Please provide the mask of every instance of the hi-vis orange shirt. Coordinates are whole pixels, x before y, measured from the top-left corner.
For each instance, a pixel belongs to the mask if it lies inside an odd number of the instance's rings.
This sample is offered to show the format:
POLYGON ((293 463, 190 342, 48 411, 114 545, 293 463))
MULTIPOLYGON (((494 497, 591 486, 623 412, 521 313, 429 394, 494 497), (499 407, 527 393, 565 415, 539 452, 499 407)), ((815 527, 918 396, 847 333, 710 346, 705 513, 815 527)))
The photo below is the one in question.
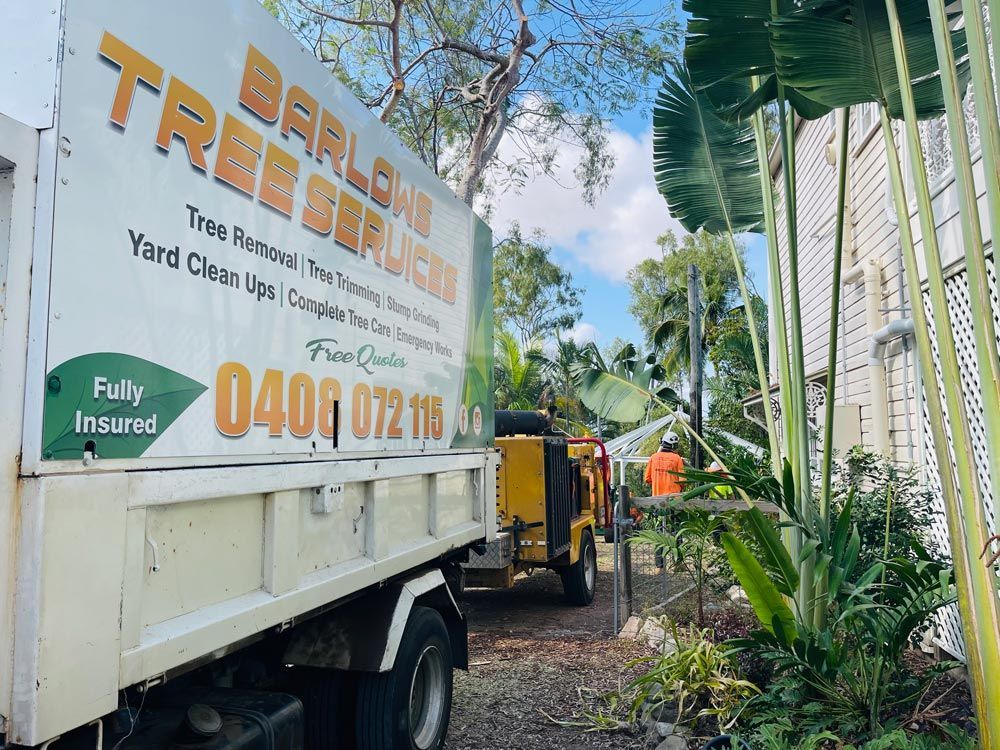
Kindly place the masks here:
POLYGON ((651 456, 647 464, 645 475, 645 481, 652 485, 652 496, 658 496, 682 492, 679 474, 683 474, 684 468, 683 459, 675 452, 659 451, 651 456))

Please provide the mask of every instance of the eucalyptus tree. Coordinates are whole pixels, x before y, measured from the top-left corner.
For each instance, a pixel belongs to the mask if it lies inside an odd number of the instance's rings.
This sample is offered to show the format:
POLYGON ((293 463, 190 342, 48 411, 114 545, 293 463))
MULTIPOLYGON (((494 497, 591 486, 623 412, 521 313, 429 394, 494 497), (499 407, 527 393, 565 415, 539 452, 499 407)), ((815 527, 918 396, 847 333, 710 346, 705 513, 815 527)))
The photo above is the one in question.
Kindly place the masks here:
POLYGON ((580 318, 582 289, 574 285, 572 274, 553 260, 551 249, 543 233, 537 230, 526 236, 515 222, 509 229, 507 237, 495 245, 493 257, 493 295, 494 317, 497 327, 509 327, 518 333, 523 347, 533 340, 548 336, 552 330, 570 330, 580 318))
POLYGON ((435 171, 454 186, 460 198, 470 205, 490 175, 494 180, 519 182, 531 171, 551 173, 557 150, 566 142, 582 147, 576 174, 588 198, 593 199, 607 183, 614 162, 606 132, 609 119, 648 99, 647 86, 673 52, 678 30, 670 3, 648 6, 631 0, 624 5, 610 0, 414 0, 265 0, 265 4, 435 171), (498 149, 506 138, 511 148, 498 149))

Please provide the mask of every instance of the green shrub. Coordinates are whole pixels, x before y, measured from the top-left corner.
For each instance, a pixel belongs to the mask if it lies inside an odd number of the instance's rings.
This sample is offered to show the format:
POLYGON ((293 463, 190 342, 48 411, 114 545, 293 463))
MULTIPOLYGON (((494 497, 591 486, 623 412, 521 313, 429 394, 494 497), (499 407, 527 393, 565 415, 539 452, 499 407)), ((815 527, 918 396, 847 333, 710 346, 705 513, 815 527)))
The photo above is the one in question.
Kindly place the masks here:
POLYGON ((932 547, 928 531, 936 516, 933 493, 923 486, 917 468, 899 466, 882 456, 866 451, 859 446, 848 452, 842 465, 834 474, 834 502, 838 509, 842 509, 848 495, 853 493, 853 507, 851 519, 859 533, 861 542, 858 563, 859 570, 865 570, 884 557, 915 560, 914 544, 926 548, 932 558, 938 559, 941 555, 932 547), (888 506, 888 555, 885 548, 887 517, 888 506))
MULTIPOLYGON (((760 626, 755 614, 747 607, 742 605, 732 605, 713 615, 712 622, 713 634, 717 642, 747 638, 760 626)), ((753 651, 740 651, 733 655, 741 675, 762 690, 768 687, 773 677, 773 666, 771 662, 753 651)))
MULTIPOLYGON (((773 503, 783 511, 786 520, 780 525, 755 508, 747 512, 740 537, 730 531, 721 534, 721 542, 761 625, 746 638, 728 642, 737 651, 752 652, 772 663, 777 676, 765 693, 746 707, 747 720, 759 725, 777 716, 790 717, 802 737, 830 730, 843 737, 880 738, 917 699, 936 671, 914 674, 907 667, 903 657, 913 635, 933 613, 953 599, 953 573, 949 568, 927 557, 917 545, 907 549, 908 555, 861 566, 863 539, 853 519, 853 492, 849 492, 839 512, 826 519, 813 507, 799 508, 792 486, 788 464, 781 482, 746 465, 730 467, 730 481, 743 489, 752 498, 773 503), (794 560, 781 541, 782 525, 795 526, 804 543, 794 560), (795 596, 808 576, 812 579, 809 589, 820 594, 807 611, 795 596)), ((884 548, 874 555, 881 559, 884 548)))
MULTIPOLYGON (((698 625, 705 625, 704 602, 706 589, 712 581, 719 580, 721 585, 728 586, 732 578, 732 571, 728 564, 725 553, 715 540, 726 529, 726 518, 693 506, 668 512, 665 522, 666 530, 662 532, 656 528, 642 528, 627 539, 628 543, 650 545, 655 549, 658 558, 673 565, 674 569, 690 577, 696 591, 698 618, 698 625)), ((661 519, 656 519, 654 524, 658 524, 661 519)))
POLYGON ((801 732, 796 730, 788 718, 779 718, 753 732, 739 736, 755 750, 825 750, 830 747, 839 750, 976 750, 979 746, 975 737, 971 737, 958 727, 943 724, 935 733, 919 734, 909 734, 901 729, 897 729, 860 745, 846 744, 836 735, 828 731, 818 732, 802 737, 801 732))
POLYGON ((662 714, 661 708, 675 706, 674 723, 691 722, 703 717, 715 717, 722 728, 731 725, 740 706, 750 697, 760 692, 753 683, 740 678, 725 646, 716 643, 710 630, 705 630, 692 626, 688 629, 682 629, 662 618, 661 623, 668 635, 664 640, 660 655, 633 660, 626 666, 649 665, 649 671, 630 682, 629 689, 634 695, 629 718, 633 721, 644 717, 643 712, 662 714))

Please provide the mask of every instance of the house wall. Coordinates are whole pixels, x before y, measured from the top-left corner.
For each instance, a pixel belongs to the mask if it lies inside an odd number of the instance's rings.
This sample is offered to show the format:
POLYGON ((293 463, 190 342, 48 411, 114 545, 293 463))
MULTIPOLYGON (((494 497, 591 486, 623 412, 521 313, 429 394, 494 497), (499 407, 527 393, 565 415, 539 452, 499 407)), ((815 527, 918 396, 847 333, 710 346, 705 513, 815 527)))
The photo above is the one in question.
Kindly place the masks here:
MULTIPOLYGON (((836 197, 836 170, 827 160, 825 150, 836 134, 832 117, 799 124, 796 135, 796 166, 799 230, 799 274, 806 374, 816 376, 826 372, 836 197)), ((849 183, 851 262, 876 259, 882 271, 881 301, 882 324, 903 315, 909 316, 912 303, 926 304, 926 289, 908 290, 903 277, 894 207, 887 187, 886 152, 874 108, 857 107, 852 110, 849 183)), ((922 150, 928 166, 936 233, 946 277, 946 295, 962 369, 962 388, 969 414, 976 465, 984 492, 990 534, 998 529, 997 505, 989 483, 986 438, 983 425, 964 258, 965 247, 960 228, 955 184, 947 133, 942 120, 921 123, 922 150)), ((936 363, 917 364, 910 340, 897 340, 887 348, 885 361, 888 398, 890 452, 895 461, 920 465, 930 491, 940 493, 939 476, 923 402, 920 377, 936 376, 936 363)), ((866 320, 863 282, 845 285, 842 303, 843 319, 838 325, 839 362, 834 397, 837 402, 860 405, 863 444, 873 445, 872 396, 867 356, 870 334, 866 320)), ((980 157, 972 96, 965 101, 967 126, 974 159, 973 167, 988 265, 993 266, 992 247, 985 205, 984 168, 996 169, 998 165, 984 165, 980 157)), ((935 642, 949 653, 964 659, 960 619, 954 604, 937 613, 935 642)), ((950 544, 939 495, 934 502, 935 518, 929 530, 932 545, 947 554, 950 544)), ((917 248, 919 278, 926 282, 921 231, 913 200, 907 208, 917 248)), ((895 125, 909 196, 914 192, 900 124, 895 125)), ((789 288, 786 239, 779 235, 785 301, 789 288)), ((1000 303, 994 283, 994 318, 1000 321, 1000 303)), ((780 194, 782 173, 773 172, 780 194)), ((772 353, 776 351, 772 324, 772 353)))
MULTIPOLYGON (((835 116, 831 115, 814 121, 799 121, 796 133, 796 184, 799 249, 798 283, 800 292, 806 376, 810 378, 825 377, 828 355, 837 185, 835 116)), ((910 303, 902 282, 893 209, 888 197, 883 138, 871 111, 866 121, 877 126, 869 127, 855 115, 850 124, 849 195, 851 213, 845 240, 851 264, 874 259, 880 264, 883 282, 881 292, 882 325, 902 315, 910 303)), ((833 396, 838 404, 854 404, 860 406, 862 442, 871 447, 874 443, 868 349, 871 331, 867 328, 864 281, 843 286, 842 309, 838 314, 836 386, 833 396)), ((890 343, 885 354, 891 455, 898 461, 915 460, 919 455, 919 444, 914 359, 908 340, 890 343)), ((784 213, 781 168, 774 171, 779 203, 779 243, 786 316, 789 312, 790 283, 784 213)), ((773 323, 771 354, 776 352, 773 323)), ((778 371, 772 358, 772 371, 778 371)))

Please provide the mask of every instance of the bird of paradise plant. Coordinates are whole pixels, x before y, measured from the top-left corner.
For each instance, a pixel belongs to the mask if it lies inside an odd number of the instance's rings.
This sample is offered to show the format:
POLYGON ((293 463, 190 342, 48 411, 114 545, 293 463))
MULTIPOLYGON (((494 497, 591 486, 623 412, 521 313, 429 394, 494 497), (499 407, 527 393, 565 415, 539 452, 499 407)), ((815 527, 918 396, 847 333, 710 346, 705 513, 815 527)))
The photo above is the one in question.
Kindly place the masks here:
MULTIPOLYGON (((684 8, 694 15, 689 28, 687 58, 696 94, 735 79, 750 81, 749 94, 727 108, 729 117, 751 117, 759 137, 759 106, 774 99, 779 110, 789 313, 787 321, 787 370, 779 357, 786 425, 784 450, 799 512, 812 506, 811 484, 803 426, 801 314, 798 301, 793 118, 785 116, 786 105, 808 118, 831 108, 878 102, 899 226, 907 283, 919 301, 921 284, 892 119, 902 120, 912 167, 942 378, 924 380, 948 521, 983 747, 1000 748, 1000 682, 985 677, 1000 670, 1000 617, 995 578, 976 558, 987 541, 982 488, 975 473, 971 438, 954 339, 948 315, 941 262, 917 122, 921 118, 947 113, 952 137, 974 317, 980 379, 986 404, 1000 404, 1000 368, 969 154, 961 112, 961 97, 970 76, 976 93, 985 155, 987 199, 991 229, 1000 225, 1000 179, 996 172, 1000 134, 981 6, 973 0, 962 2, 971 43, 940 0, 821 0, 794 3, 780 0, 721 3, 714 0, 686 0, 684 8)), ((802 622, 822 623, 822 577, 814 591, 803 587, 811 555, 794 555, 800 567, 796 610, 802 622)), ((918 354, 928 372, 934 373, 930 329, 921 303, 912 310, 918 354)), ((986 414, 993 486, 1000 487, 1000 408, 993 407, 986 414)), ((820 516, 829 509, 829 452, 823 462, 820 516)), ((772 238, 777 229, 772 200, 763 200, 765 224, 772 238)), ((710 196, 709 186, 702 184, 703 196, 682 184, 670 188, 696 198, 710 196)), ((841 132, 841 186, 846 171, 846 125, 841 132)), ((839 189, 838 240, 843 238, 843 188, 839 189)), ((763 149, 757 146, 762 186, 765 180, 763 149)), ((771 295, 775 310, 783 310, 784 294, 771 295)), ((832 418, 825 424, 825 446, 831 445, 832 418)), ((769 256, 776 255, 770 236, 769 256)))

